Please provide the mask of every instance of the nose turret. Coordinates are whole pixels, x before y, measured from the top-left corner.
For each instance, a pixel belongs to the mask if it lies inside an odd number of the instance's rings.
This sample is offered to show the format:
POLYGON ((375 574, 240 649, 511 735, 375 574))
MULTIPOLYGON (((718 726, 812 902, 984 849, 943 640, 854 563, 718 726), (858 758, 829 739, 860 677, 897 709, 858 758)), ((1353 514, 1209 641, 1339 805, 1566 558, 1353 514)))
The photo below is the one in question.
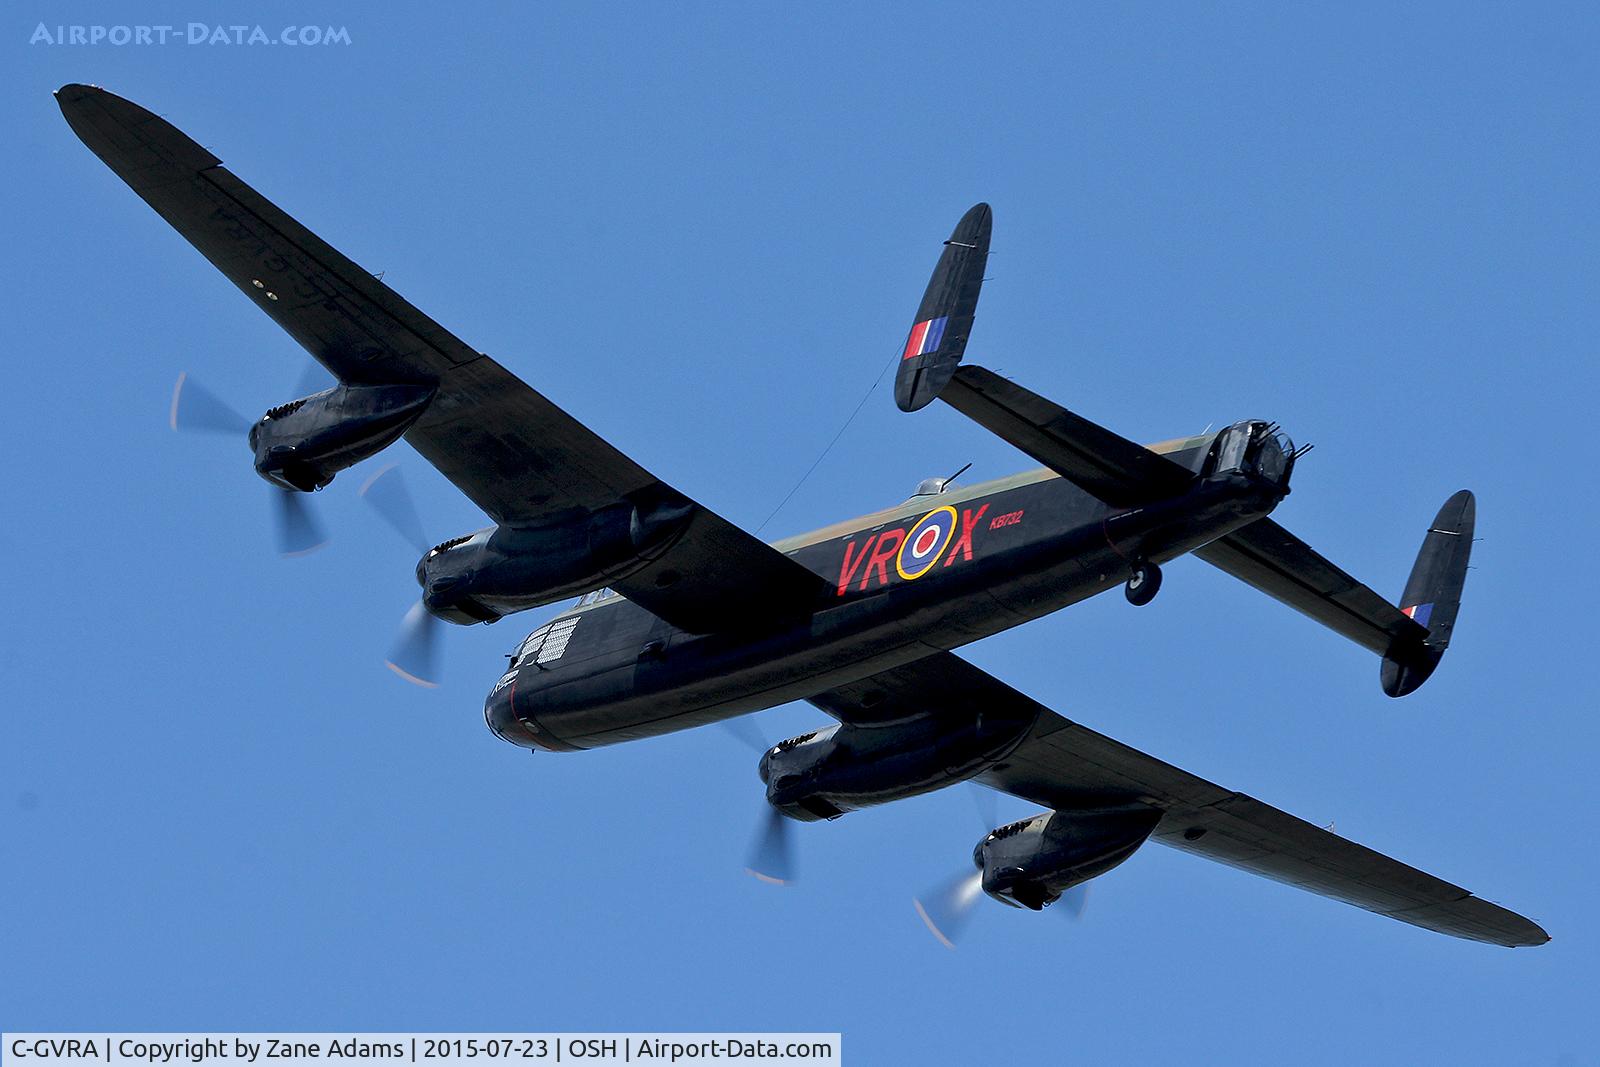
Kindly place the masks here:
POLYGON ((516 668, 512 667, 492 688, 485 701, 484 714, 486 724, 495 735, 508 742, 526 748, 536 748, 532 733, 527 726, 516 718, 514 707, 516 668))
POLYGON ((517 705, 517 694, 519 667, 512 665, 492 688, 485 700, 484 715, 486 725, 500 739, 523 748, 548 751, 575 751, 576 747, 552 735, 542 728, 534 716, 531 704, 537 694, 525 692, 521 711, 517 705))

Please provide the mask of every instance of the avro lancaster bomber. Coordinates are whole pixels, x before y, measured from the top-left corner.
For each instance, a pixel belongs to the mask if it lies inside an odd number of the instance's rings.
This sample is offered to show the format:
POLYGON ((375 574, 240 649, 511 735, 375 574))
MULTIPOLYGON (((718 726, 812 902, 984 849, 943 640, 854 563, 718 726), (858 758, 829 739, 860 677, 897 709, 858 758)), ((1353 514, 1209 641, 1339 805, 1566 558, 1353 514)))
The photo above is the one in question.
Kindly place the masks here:
MULTIPOLYGON (((898 361, 893 396, 904 412, 941 400, 1023 451, 1043 468, 962 489, 934 478, 902 505, 785 541, 765 543, 659 480, 495 361, 471 348, 233 175, 211 153, 157 115, 101 89, 72 83, 56 94, 70 127, 116 174, 338 380, 335 386, 276 407, 245 430, 259 472, 288 501, 325 486, 341 471, 403 439, 489 515, 493 525, 426 550, 415 570, 423 594, 393 668, 416 681, 431 680, 425 648, 438 620, 472 625, 578 596, 577 603, 521 642, 485 702, 487 726, 507 743, 565 753, 721 722, 790 701, 809 701, 834 722, 766 749, 759 762, 775 843, 789 822, 825 819, 970 780, 1046 809, 985 835, 955 896, 1039 910, 1155 841, 1437 932, 1504 946, 1535 946, 1549 939, 1536 923, 1456 886, 1094 732, 966 662, 954 649, 1117 588, 1136 606, 1157 596, 1164 563, 1189 552, 1377 654, 1383 692, 1404 697, 1430 678, 1452 639, 1472 544, 1475 499, 1462 490, 1439 508, 1397 605, 1351 577, 1272 519, 1302 454, 1275 423, 1246 419, 1211 433, 1144 447, 980 366, 963 364, 990 246, 992 210, 981 203, 964 214, 944 245, 898 361)), ((958 914, 951 900, 921 907, 929 926, 946 938, 958 914)))

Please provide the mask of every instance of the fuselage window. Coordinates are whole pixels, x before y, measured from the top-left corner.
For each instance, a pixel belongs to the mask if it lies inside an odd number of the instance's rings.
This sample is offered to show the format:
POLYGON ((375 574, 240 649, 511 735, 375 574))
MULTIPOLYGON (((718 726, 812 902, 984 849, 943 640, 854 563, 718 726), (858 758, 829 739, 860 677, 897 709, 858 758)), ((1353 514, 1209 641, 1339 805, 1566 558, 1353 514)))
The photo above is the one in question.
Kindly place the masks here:
POLYGON ((602 589, 583 594, 575 604, 574 608, 583 608, 612 599, 620 595, 608 587, 602 589))

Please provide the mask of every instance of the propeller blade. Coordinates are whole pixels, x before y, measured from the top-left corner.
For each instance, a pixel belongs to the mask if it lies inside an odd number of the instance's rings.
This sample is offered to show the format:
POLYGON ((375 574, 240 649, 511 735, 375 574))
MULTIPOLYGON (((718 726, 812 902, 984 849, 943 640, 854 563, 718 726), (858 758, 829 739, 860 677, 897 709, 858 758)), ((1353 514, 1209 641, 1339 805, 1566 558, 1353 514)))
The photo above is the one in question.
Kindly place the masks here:
POLYGON ((1066 916, 1076 921, 1082 918, 1088 902, 1088 883, 1084 882, 1065 891, 1056 903, 1056 907, 1061 908, 1066 916))
POLYGON ((919 916, 936 938, 948 948, 955 949, 955 942, 971 917, 971 909, 981 895, 982 873, 976 870, 944 884, 925 897, 914 899, 914 906, 919 916))
POLYGON ((438 687, 437 652, 439 621, 427 611, 420 599, 406 614, 399 636, 386 661, 388 668, 407 681, 426 688, 438 687))
POLYGON ((758 753, 764 754, 770 746, 750 716, 739 716, 734 718, 723 720, 718 724, 725 732, 745 746, 758 753))
POLYGON ((401 472, 396 464, 391 464, 375 472, 362 486, 359 493, 392 529, 420 554, 428 551, 429 545, 419 516, 412 498, 404 483, 401 472))
POLYGON ((286 557, 307 555, 325 546, 328 542, 312 513, 303 493, 278 489, 273 491, 277 521, 279 552, 286 557))
POLYGON ((968 791, 986 833, 998 826, 998 798, 995 791, 974 781, 970 781, 968 791))
POLYGON ((306 397, 334 387, 338 383, 326 369, 313 360, 308 360, 295 384, 293 396, 297 398, 306 397))
POLYGON ((752 852, 750 864, 746 868, 746 872, 764 882, 781 885, 789 885, 794 881, 792 862, 792 844, 789 831, 789 820, 776 809, 768 806, 767 815, 752 852))
POLYGON ((214 394, 189 378, 186 372, 181 372, 174 386, 169 413, 169 424, 173 430, 242 435, 248 432, 251 422, 214 394))

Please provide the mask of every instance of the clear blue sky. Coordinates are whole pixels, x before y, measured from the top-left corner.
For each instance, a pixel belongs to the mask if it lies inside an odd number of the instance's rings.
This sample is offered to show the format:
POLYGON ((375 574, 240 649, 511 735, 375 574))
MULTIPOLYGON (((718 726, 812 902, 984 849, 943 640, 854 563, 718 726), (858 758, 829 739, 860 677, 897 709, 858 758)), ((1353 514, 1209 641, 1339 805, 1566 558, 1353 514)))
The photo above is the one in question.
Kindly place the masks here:
MULTIPOLYGON (((1096 1062, 1591 1062, 1596 1051, 1594 548, 1599 23, 1590 5, 1289 10, 1285 5, 1041 7, 534 5, 372 5, 260 7, 229 22, 346 25, 349 47, 30 47, 35 22, 187 24, 213 5, 34 5, 5 22, 7 396, 0 432, 7 496, 0 827, 4 855, 0 1026, 31 1029, 843 1030, 848 1063, 1096 1062), (679 488, 753 529, 784 496, 899 346, 943 236, 973 201, 995 206, 995 252, 969 356, 1129 436, 1149 441, 1258 415, 1315 444, 1277 518, 1376 588, 1396 596, 1432 512, 1456 488, 1478 491, 1480 542, 1452 654, 1426 689, 1398 703, 1381 696, 1371 656, 1195 560, 1176 562, 1149 609, 1109 596, 966 649, 972 660, 1088 725, 1525 911, 1548 927, 1551 945, 1512 952, 1441 937, 1152 845, 1095 885, 1083 922, 984 905, 958 952, 939 947, 913 915, 911 895, 962 868, 984 827, 959 789, 800 830, 801 884, 777 890, 739 872, 763 803, 752 755, 713 729, 577 755, 526 754, 491 737, 479 710, 504 654, 549 611, 450 634, 444 688, 421 692, 382 670, 381 657, 415 591, 412 553, 364 511, 348 473, 316 500, 337 540, 313 558, 278 560, 245 445, 169 433, 165 404, 180 369, 254 413, 288 398, 305 357, 75 140, 49 96, 64 81, 96 82, 162 113, 347 254, 679 488)), ((765 535, 779 537, 902 499, 919 479, 971 463, 977 480, 1030 463, 942 405, 902 416, 884 385, 765 535)), ((483 525, 471 504, 401 446, 429 533, 441 539, 483 525)), ((823 720, 798 704, 756 718, 774 740, 823 720)))

